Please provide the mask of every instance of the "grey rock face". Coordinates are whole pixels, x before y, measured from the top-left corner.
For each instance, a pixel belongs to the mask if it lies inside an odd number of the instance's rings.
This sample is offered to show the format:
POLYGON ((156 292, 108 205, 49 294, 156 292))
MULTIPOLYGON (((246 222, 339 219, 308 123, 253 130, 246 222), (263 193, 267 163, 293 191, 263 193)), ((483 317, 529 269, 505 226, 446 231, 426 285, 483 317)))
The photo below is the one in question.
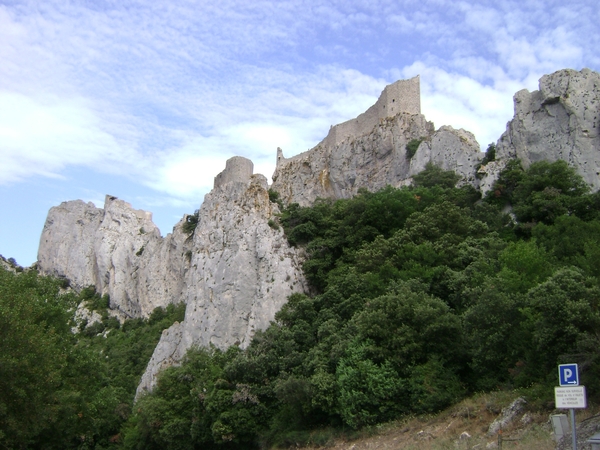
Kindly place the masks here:
POLYGON ((349 136, 334 146, 329 146, 325 140, 309 151, 288 159, 284 158, 281 151, 278 152, 278 162, 273 178, 272 189, 278 192, 283 200, 288 203, 296 202, 304 206, 312 204, 316 198, 349 198, 356 194, 361 187, 371 190, 377 190, 388 185, 399 186, 409 178, 411 161, 406 157, 406 144, 412 139, 427 137, 433 133, 433 124, 425 120, 424 116, 402 113, 381 122, 368 133, 358 136, 349 136))
POLYGON ((200 211, 200 220, 194 236, 191 270, 188 283, 186 316, 183 338, 185 342, 206 346, 213 344, 220 348, 232 344, 246 347, 255 329, 265 329, 292 292, 304 292, 307 288, 301 269, 301 261, 296 249, 290 247, 281 229, 274 229, 267 223, 278 210, 269 200, 267 181, 263 175, 254 175, 248 180, 233 181, 215 188, 205 199, 200 211))
POLYGON ((138 386, 136 392, 136 400, 145 393, 150 391, 156 385, 156 378, 160 371, 172 366, 180 364, 184 357, 188 347, 181 345, 183 327, 182 323, 177 322, 167 329, 163 330, 160 341, 156 347, 138 386))
MULTIPOLYGON (((514 97, 515 116, 507 125, 507 130, 497 142, 496 159, 504 164, 510 159, 519 158, 526 167, 532 163, 543 160, 552 161, 563 160, 573 167, 595 191, 600 189, 600 74, 586 69, 579 71, 566 69, 541 77, 539 84, 539 90, 532 92, 521 90, 514 97)), ((497 177, 497 171, 493 166, 488 174, 487 168, 482 168, 482 192, 487 192, 497 177)))
POLYGON ((47 216, 42 233, 38 250, 38 267, 42 273, 58 276, 68 276, 73 287, 79 288, 96 284, 97 279, 95 257, 95 235, 104 217, 104 210, 95 207, 93 203, 86 203, 80 200, 62 203, 58 206, 51 208, 47 216))
POLYGON ((524 407, 527 403, 524 398, 520 397, 513 401, 510 405, 502 409, 501 413, 489 426, 487 434, 491 436, 497 434, 499 430, 500 430, 506 427, 511 423, 515 421, 517 417, 523 414, 524 407))
POLYGON ((109 295, 111 308, 118 310, 126 317, 146 317, 157 307, 180 301, 184 286, 186 239, 180 224, 174 228, 174 232, 163 239, 158 229, 153 223, 151 213, 133 209, 130 204, 111 196, 106 195, 104 209, 96 208, 93 204, 80 201, 65 202, 50 210, 42 233, 38 254, 38 267, 42 273, 69 278, 73 287, 78 288, 94 285, 99 293, 109 295))
MULTIPOLYGON (((344 135, 340 139, 340 131, 334 127, 323 141, 311 150, 290 158, 284 158, 282 150, 278 149, 276 170, 273 176, 272 189, 278 192, 284 202, 308 206, 318 198, 349 198, 357 194, 360 188, 376 191, 388 185, 398 187, 411 184, 412 176, 423 170, 429 162, 448 170, 453 170, 463 178, 462 182, 478 186, 475 167, 483 157, 475 137, 469 132, 445 126, 435 132, 433 123, 426 121, 424 115, 401 111, 391 117, 378 118, 376 122, 356 119, 362 126, 351 129, 346 127, 344 135), (406 145, 413 139, 423 139, 416 153, 411 159, 407 157, 406 145), (367 123, 376 123, 368 129, 363 124, 367 123)), ((380 108, 389 95, 385 89, 378 102, 365 113, 380 108)), ((412 97, 410 110, 421 110, 414 105, 415 101, 412 97)))
POLYGON ((184 301, 186 306, 185 320, 164 332, 151 360, 138 391, 142 392, 152 386, 156 375, 162 368, 179 363, 188 349, 193 345, 225 348, 231 345, 247 346, 256 330, 265 329, 291 293, 308 291, 308 287, 301 269, 301 258, 297 250, 290 247, 282 231, 273 221, 278 210, 277 205, 270 202, 266 177, 252 174, 254 164, 245 158, 235 157, 227 162, 226 169, 215 178, 215 187, 206 197, 199 211, 198 225, 192 235, 185 234, 182 229, 185 217, 166 238, 162 238, 149 213, 134 209, 126 202, 107 195, 104 210, 80 201, 67 202, 50 210, 42 235, 38 256, 40 270, 44 273, 67 277, 75 289, 94 284, 101 294, 109 294, 111 307, 130 317, 146 317, 157 307, 184 301))
POLYGON ((416 154, 412 159, 409 174, 411 177, 424 170, 427 164, 431 163, 445 170, 452 170, 463 178, 461 184, 470 184, 478 188, 479 181, 476 176, 476 167, 483 157, 478 143, 473 134, 462 129, 457 130, 450 126, 443 126, 431 136, 430 140, 422 143, 419 147, 416 154))
POLYGON ((77 333, 80 327, 86 328, 96 323, 102 322, 102 316, 98 312, 90 310, 86 307, 85 302, 81 302, 78 306, 75 312, 74 317, 75 325, 71 329, 72 333, 77 333))
POLYGON ((303 206, 311 205, 316 198, 349 198, 355 195, 361 187, 375 192, 388 185, 398 187, 411 184, 413 175, 422 171, 429 162, 448 170, 453 170, 463 177, 463 182, 478 186, 479 181, 475 176, 475 168, 482 157, 479 145, 471 133, 446 126, 434 132, 432 123, 426 121, 422 115, 400 114, 381 123, 370 134, 346 139, 334 147, 327 147, 322 143, 309 151, 288 159, 283 158, 282 151, 278 150, 278 164, 274 175, 272 189, 278 192, 283 200, 288 203, 296 202, 303 206), (406 145, 411 139, 424 139, 412 159, 407 158, 406 145))
POLYGON ((245 348, 249 343, 255 331, 265 329, 292 292, 307 292, 308 287, 301 269, 301 259, 296 249, 289 246, 282 230, 271 227, 268 222, 278 211, 277 206, 269 201, 267 179, 261 175, 251 175, 251 161, 237 157, 228 161, 226 170, 217 176, 214 189, 206 197, 200 209, 199 222, 194 234, 186 292, 187 305, 184 322, 173 326, 163 334, 138 388, 138 394, 151 389, 155 381, 155 374, 163 367, 177 363, 191 346, 207 347, 212 344, 219 348, 235 345, 245 348))

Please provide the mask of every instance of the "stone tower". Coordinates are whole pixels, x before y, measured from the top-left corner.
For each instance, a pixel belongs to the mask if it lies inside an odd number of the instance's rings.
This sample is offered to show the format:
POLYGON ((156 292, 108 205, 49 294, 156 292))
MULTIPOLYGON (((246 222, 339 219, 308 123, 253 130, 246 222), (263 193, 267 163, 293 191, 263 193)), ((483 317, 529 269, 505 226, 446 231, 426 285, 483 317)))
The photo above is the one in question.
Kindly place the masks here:
POLYGON ((421 114, 420 97, 420 78, 418 75, 410 79, 397 81, 385 87, 376 103, 372 106, 364 113, 355 118, 332 127, 329 132, 328 136, 322 141, 322 145, 333 147, 349 137, 357 137, 371 132, 374 127, 379 124, 380 120, 402 113, 413 115, 421 114))

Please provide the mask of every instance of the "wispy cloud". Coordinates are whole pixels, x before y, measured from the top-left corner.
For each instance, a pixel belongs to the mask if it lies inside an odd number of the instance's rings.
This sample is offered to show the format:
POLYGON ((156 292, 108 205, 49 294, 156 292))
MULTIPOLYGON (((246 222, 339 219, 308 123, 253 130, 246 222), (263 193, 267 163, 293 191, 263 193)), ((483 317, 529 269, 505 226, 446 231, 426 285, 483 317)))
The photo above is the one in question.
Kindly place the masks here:
POLYGON ((77 166, 122 176, 146 186, 175 203, 197 197, 209 189, 228 156, 243 155, 253 159, 257 171, 271 177, 277 145, 289 156, 306 150, 325 136, 330 125, 352 118, 369 107, 386 84, 398 78, 421 74, 423 111, 438 126, 449 124, 473 131, 483 146, 497 139, 512 115, 512 94, 524 87, 534 89, 540 75, 565 67, 599 69, 598 10, 592 0, 564 3, 556 1, 457 2, 445 0, 387 2, 362 0, 338 2, 256 1, 227 0, 213 3, 190 0, 175 2, 96 2, 47 0, 42 2, 28 1, 0 4, 0 122, 0 185, 40 177, 62 177, 66 167, 77 166))
POLYGON ((6 211, 0 211, 0 252, 25 263, 35 260, 35 247, 47 208, 60 201, 80 197, 101 206, 104 193, 120 196, 138 208, 151 209, 161 229, 168 231, 183 213, 195 210, 229 157, 240 154, 253 160, 256 171, 271 178, 278 145, 287 157, 306 150, 326 136, 330 126, 358 115, 373 103, 385 85, 398 79, 421 74, 423 113, 438 126, 448 124, 474 132, 482 147, 499 138, 512 114, 512 95, 521 88, 536 89, 539 76, 566 67, 600 69, 600 15, 595 1, 575 0, 566 3, 556 0, 500 0, 492 3, 445 0, 340 0, 220 1, 180 0, 176 2, 25 0, 0 2, 0 188, 6 211), (20 217, 34 213, 40 220, 27 237, 20 217), (19 241, 10 237, 19 232, 19 241))

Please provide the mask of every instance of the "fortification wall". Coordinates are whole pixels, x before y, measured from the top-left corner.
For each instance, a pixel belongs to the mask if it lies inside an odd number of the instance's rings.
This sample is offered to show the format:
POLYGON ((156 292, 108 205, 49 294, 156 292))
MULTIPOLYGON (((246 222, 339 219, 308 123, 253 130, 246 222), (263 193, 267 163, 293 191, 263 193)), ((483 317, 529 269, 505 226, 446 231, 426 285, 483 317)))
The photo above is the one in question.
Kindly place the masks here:
POLYGON ((371 132, 375 126, 379 124, 381 120, 402 113, 421 115, 420 92, 420 79, 418 75, 408 80, 399 80, 392 84, 385 87, 375 104, 366 111, 355 118, 331 127, 327 136, 315 148, 289 158, 285 158, 281 149, 277 148, 277 158, 276 163, 278 167, 291 161, 303 159, 319 147, 326 148, 332 148, 339 144, 349 137, 358 137, 371 132))
POLYGON ((416 76, 408 80, 400 80, 390 85, 386 86, 375 104, 369 108, 366 112, 353 119, 334 126, 330 130, 328 136, 323 140, 322 144, 331 147, 337 145, 350 136, 355 137, 371 132, 374 127, 379 124, 380 120, 388 117, 392 117, 400 113, 417 114, 421 114, 420 99, 420 77, 416 76))
POLYGON ((224 185, 231 182, 248 182, 253 174, 253 165, 252 161, 246 158, 238 156, 236 156, 227 160, 225 169, 214 178, 214 188, 222 187, 224 185))

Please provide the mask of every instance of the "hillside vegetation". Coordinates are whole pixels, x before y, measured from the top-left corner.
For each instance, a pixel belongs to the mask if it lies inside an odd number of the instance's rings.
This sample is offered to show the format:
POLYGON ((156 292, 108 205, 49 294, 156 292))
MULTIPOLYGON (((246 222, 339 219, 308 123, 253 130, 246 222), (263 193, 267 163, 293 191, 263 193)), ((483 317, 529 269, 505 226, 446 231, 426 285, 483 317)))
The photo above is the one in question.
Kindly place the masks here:
POLYGON ((326 443, 335 433, 350 433, 387 421, 439 411, 476 392, 519 388, 537 409, 552 407, 557 363, 577 362, 591 401, 599 396, 600 277, 600 200, 564 162, 539 162, 524 171, 517 161, 509 164, 494 188, 484 200, 471 186, 456 188, 457 176, 432 166, 414 178, 414 187, 361 193, 351 200, 320 200, 310 209, 293 205, 283 208, 279 221, 292 245, 305 247, 308 257, 303 268, 315 291, 310 295, 293 294, 269 328, 256 334, 248 349, 191 349, 182 365, 164 370, 155 389, 131 407, 135 385, 162 330, 176 319, 181 310, 157 311, 149 321, 127 321, 122 327, 105 313, 103 322, 71 335, 68 323, 75 307, 86 295, 101 304, 103 300, 92 293, 60 294, 60 281, 39 277, 32 271, 18 275, 1 270, 0 339, 3 350, 0 360, 0 444, 8 448, 48 448, 205 449, 264 448, 326 443))
POLYGON ((156 309, 148 320, 137 319, 125 321, 122 325, 107 313, 108 297, 102 298, 90 287, 77 294, 64 291, 68 283, 64 280, 39 276, 35 270, 13 271, 0 264, 0 399, 0 448, 13 449, 100 449, 115 446, 121 425, 130 416, 136 387, 163 329, 183 318, 184 306, 171 305, 166 310, 156 309), (81 302, 100 313, 101 320, 86 327, 86 323, 79 324, 79 332, 73 333, 71 327, 78 326, 73 320, 75 307, 81 302))

